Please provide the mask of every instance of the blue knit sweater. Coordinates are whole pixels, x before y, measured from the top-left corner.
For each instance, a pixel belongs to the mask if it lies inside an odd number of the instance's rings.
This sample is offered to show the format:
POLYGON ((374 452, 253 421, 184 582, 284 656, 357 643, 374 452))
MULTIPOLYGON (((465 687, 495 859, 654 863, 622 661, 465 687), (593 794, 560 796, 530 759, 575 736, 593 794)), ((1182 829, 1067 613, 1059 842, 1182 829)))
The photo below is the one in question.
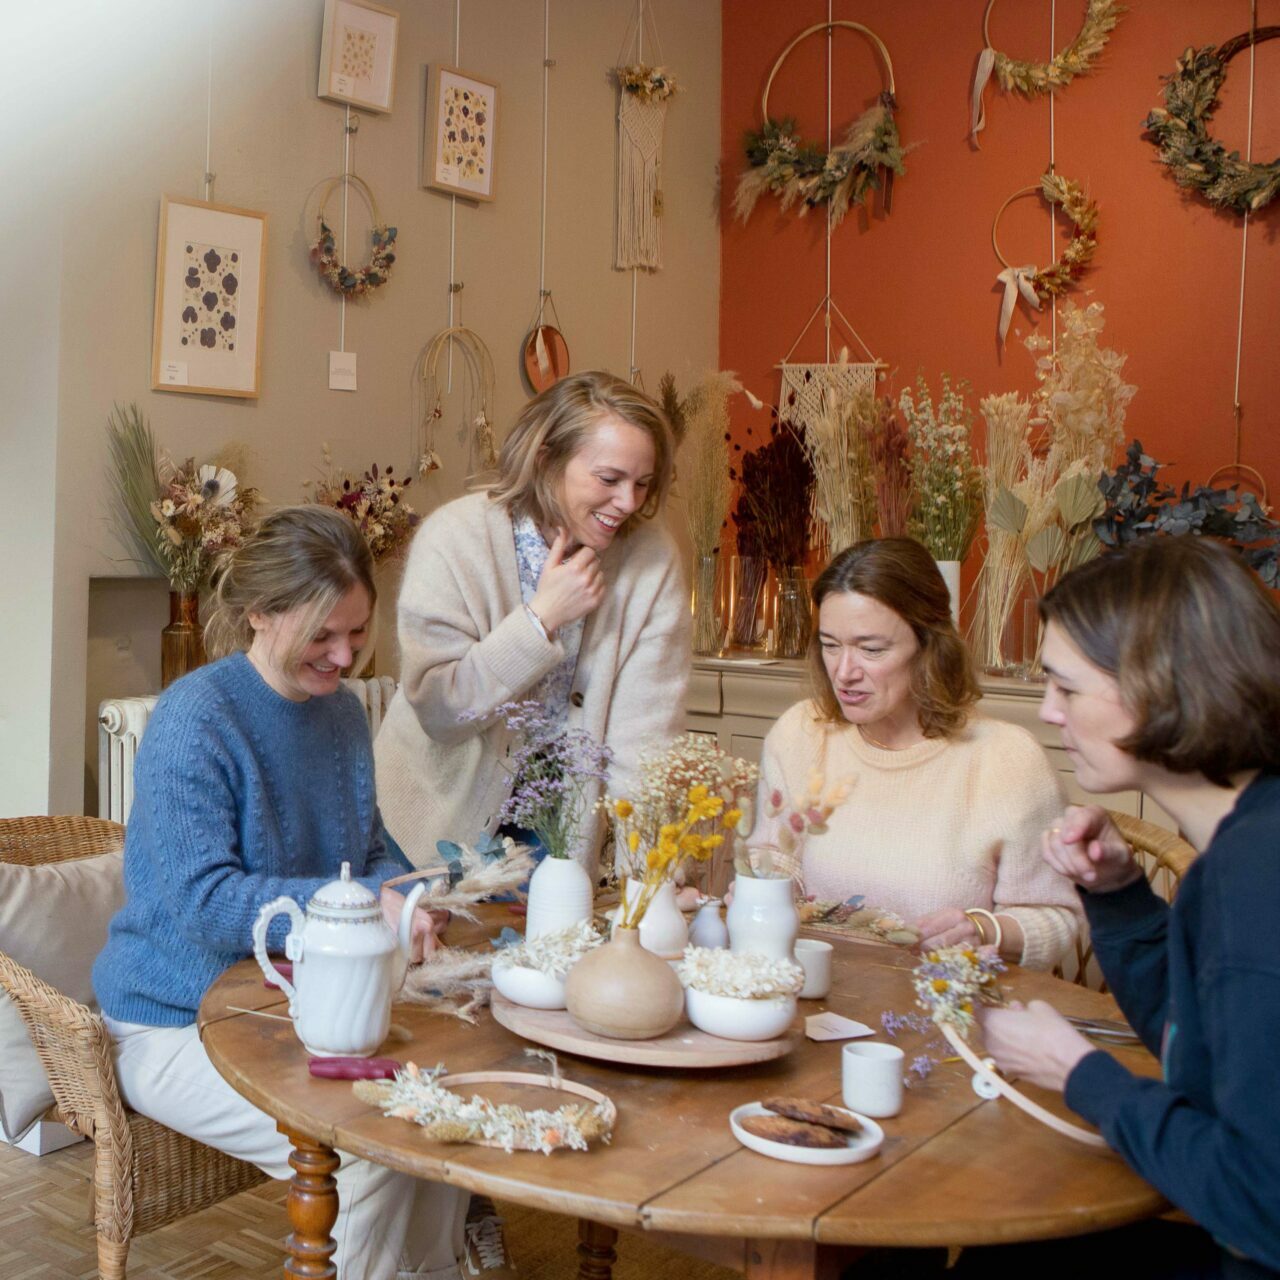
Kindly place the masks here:
MULTIPOLYGON (((155 1026, 191 1024, 206 989, 232 964, 252 954, 251 930, 262 905, 285 894, 304 906, 316 889, 338 875, 343 860, 369 889, 412 868, 385 831, 376 804, 370 735, 362 710, 348 690, 295 703, 274 692, 242 652, 195 671, 174 684, 159 700, 139 749, 135 769, 135 796, 126 833, 124 864, 126 903, 111 923, 107 944, 94 965, 93 982, 103 1012, 117 1020, 155 1026)), ((272 950, 281 950, 288 918, 276 919, 268 936, 272 950)))
MULTIPOLYGON (((1164 1081, 1135 1076, 1102 1050, 1085 1055, 1067 1078, 1066 1104, 1100 1128, 1109 1143, 1138 1172, 1228 1248, 1268 1268, 1280 1269, 1280 1103, 1277 1099, 1277 1054, 1280 1050, 1280 960, 1274 935, 1280 915, 1280 775, 1263 773, 1243 791, 1204 851, 1184 876, 1172 910, 1142 880, 1110 894, 1082 894, 1101 967, 1130 1023, 1163 1064, 1164 1081)), ((1236 1274, 1228 1260, 1223 1274, 1236 1274)))

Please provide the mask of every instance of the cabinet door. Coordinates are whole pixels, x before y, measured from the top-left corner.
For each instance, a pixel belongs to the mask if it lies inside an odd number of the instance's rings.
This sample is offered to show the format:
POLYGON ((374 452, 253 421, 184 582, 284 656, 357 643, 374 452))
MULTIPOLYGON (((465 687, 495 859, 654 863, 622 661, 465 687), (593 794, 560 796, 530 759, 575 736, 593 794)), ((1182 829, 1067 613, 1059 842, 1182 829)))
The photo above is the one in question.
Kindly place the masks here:
POLYGON ((737 733, 733 733, 730 738, 729 751, 735 756, 757 763, 761 760, 764 737, 737 733))

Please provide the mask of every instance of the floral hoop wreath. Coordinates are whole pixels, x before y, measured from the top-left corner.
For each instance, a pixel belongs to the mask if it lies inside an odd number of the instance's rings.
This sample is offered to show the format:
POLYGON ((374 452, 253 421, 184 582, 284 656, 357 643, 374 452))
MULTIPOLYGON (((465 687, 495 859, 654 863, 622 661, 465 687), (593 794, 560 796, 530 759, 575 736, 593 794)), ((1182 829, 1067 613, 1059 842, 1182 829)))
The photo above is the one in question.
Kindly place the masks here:
POLYGON ((346 297, 360 296, 384 284, 389 277, 391 265, 396 261, 395 248, 397 229, 382 222, 375 197, 367 183, 355 174, 345 174, 330 179, 321 195, 318 213, 318 237, 311 249, 311 258, 316 264, 322 277, 337 292, 346 297), (362 191, 370 207, 374 224, 371 232, 372 252, 369 263, 353 271, 338 260, 334 235, 325 219, 325 209, 330 196, 343 183, 354 184, 362 191))
POLYGON ((1245 214, 1262 209, 1280 193, 1280 157, 1268 163, 1248 163, 1209 135, 1208 124, 1226 74, 1226 63, 1245 47, 1280 36, 1280 26, 1270 26, 1234 37, 1220 46, 1206 46, 1198 51, 1189 46, 1178 61, 1176 73, 1166 78, 1165 108, 1154 108, 1144 121, 1147 136, 1159 149, 1159 160, 1170 168, 1178 185, 1201 193, 1211 204, 1245 214))
POLYGON ((1095 254, 1097 245, 1096 231, 1099 215, 1098 205, 1086 195, 1079 183, 1052 172, 1044 174, 1038 185, 1022 188, 1006 199, 996 214, 992 229, 992 247, 1003 268, 996 279, 1005 285, 999 325, 999 337, 1002 342, 1006 336, 1017 296, 1021 295, 1033 309, 1039 310, 1042 302, 1063 295, 1084 272, 1095 254), (1011 265, 1000 250, 997 237, 999 221, 1003 213, 1014 200, 1037 191, 1050 205, 1060 207, 1074 225, 1071 241, 1053 264, 1043 269, 1030 265, 1016 267, 1011 265))
POLYGON ((1004 91, 1020 93, 1028 97, 1040 95, 1069 84, 1076 76, 1087 73, 1107 42, 1107 38, 1126 10, 1114 0, 1087 0, 1085 17, 1080 31, 1073 41, 1046 64, 1014 59, 992 47, 989 30, 989 19, 996 0, 988 0, 983 21, 984 47, 979 59, 972 92, 972 122, 970 136, 974 138, 985 126, 984 90, 992 75, 1004 91))
POLYGON ((882 187, 881 170, 888 171, 884 181, 887 199, 893 174, 904 175, 904 154, 894 116, 896 105, 892 62, 884 42, 870 29, 853 21, 839 20, 810 26, 791 40, 772 67, 762 95, 762 129, 747 134, 745 148, 749 166, 740 177, 734 199, 735 215, 745 222, 765 190, 779 195, 783 211, 799 201, 801 214, 820 204, 828 204, 831 227, 838 226, 851 206, 859 203, 874 189, 882 187), (862 33, 873 43, 885 66, 889 85, 874 105, 853 122, 841 143, 826 153, 818 144, 804 143, 797 133, 794 118, 770 119, 768 101, 773 80, 788 55, 806 36, 845 27, 862 33))

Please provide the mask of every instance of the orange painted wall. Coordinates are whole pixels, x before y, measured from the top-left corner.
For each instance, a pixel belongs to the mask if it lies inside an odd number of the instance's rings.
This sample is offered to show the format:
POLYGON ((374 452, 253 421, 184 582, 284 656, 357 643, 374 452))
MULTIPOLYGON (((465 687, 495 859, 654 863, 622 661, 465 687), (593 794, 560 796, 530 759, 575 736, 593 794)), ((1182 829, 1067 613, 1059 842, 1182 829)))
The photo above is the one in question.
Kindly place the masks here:
MULTIPOLYGON (((1186 45, 1217 44, 1249 27, 1248 0, 1132 0, 1097 70, 1059 93, 1056 106, 1057 170, 1085 183, 1101 208, 1098 256, 1074 297, 1105 303, 1105 344, 1128 354, 1127 380, 1139 386, 1125 428, 1160 459, 1176 462, 1168 477, 1201 481, 1233 456, 1235 428, 1232 410, 1243 221, 1180 191, 1141 134, 1140 120, 1161 101, 1161 80, 1186 45)), ((902 138, 917 145, 894 189, 891 215, 852 213, 832 237, 832 292, 841 309, 894 374, 895 392, 923 371, 934 384, 941 370, 970 379, 977 395, 1034 387, 1032 359, 1017 337, 1050 325, 1020 304, 1003 357, 995 343, 1000 291, 991 243, 992 218, 1008 194, 1037 180, 1049 160, 1049 105, 990 89, 980 151, 967 142, 969 88, 982 39, 983 0, 835 0, 834 17, 860 21, 881 35, 893 56, 902 138)), ((778 399, 778 362, 824 293, 823 211, 781 214, 776 198, 764 196, 746 226, 732 219, 732 196, 743 165, 742 134, 759 123, 761 90, 776 57, 793 34, 826 18, 826 0, 723 0, 721 361, 767 402, 778 399)), ((1279 200, 1250 222, 1240 391, 1242 459, 1264 473, 1274 500, 1280 491, 1280 210, 1279 200)), ((806 138, 825 137, 825 37, 802 41, 778 74, 769 100, 772 116, 796 115, 806 138)), ((851 31, 835 36, 833 128, 837 137, 880 91, 880 69, 868 41, 851 31)), ((992 14, 992 41, 1014 56, 1044 57, 1049 43, 1050 0, 1000 0, 992 14)), ((1280 39, 1258 46, 1253 156, 1264 161, 1280 155, 1280 39)), ((1046 263, 1050 226, 1043 201, 1015 201, 1000 222, 1001 245, 1010 261, 1046 263)), ((1248 90, 1248 51, 1233 60, 1214 127, 1215 136, 1243 151, 1248 90)), ((1077 31, 1084 3, 1060 0, 1057 7, 1058 48, 1077 31)), ((820 320, 794 359, 823 359, 820 320)), ((1258 0, 1258 25, 1280 24, 1280 0, 1258 0)), ((740 400, 734 410, 735 434, 760 421, 740 400)))

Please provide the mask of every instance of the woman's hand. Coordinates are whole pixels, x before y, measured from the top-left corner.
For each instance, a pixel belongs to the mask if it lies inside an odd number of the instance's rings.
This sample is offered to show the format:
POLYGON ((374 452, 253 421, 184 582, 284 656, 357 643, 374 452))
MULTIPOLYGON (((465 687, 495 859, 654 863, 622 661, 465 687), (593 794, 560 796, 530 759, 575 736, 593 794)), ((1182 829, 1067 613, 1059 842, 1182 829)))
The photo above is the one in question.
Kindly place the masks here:
POLYGON ((960 908, 949 907, 924 915, 914 922, 912 927, 921 934, 919 946, 922 951, 934 950, 942 947, 965 944, 981 945, 982 939, 976 924, 960 908))
POLYGON ((986 1050, 1005 1074, 1053 1090, 1062 1091, 1072 1070, 1095 1047, 1046 1002, 1033 999, 1026 1008, 1016 1001, 1008 1007, 979 1009, 978 1016, 983 1028, 986 1050))
POLYGON ((1109 893, 1123 888, 1139 879, 1143 873, 1130 848, 1104 809, 1097 806, 1069 806, 1059 823, 1042 834, 1042 854, 1051 867, 1091 893, 1109 893))
POLYGON ((561 627, 574 622, 594 611, 604 599, 604 580, 598 555, 591 547, 581 547, 566 559, 569 542, 569 533, 561 527, 557 533, 529 606, 541 621, 549 637, 554 635, 561 627))
MULTIPOLYGON (((449 918, 448 911, 431 912, 427 907, 420 905, 415 908, 412 919, 409 963, 419 963, 434 950, 449 918)), ((394 889, 384 888, 380 892, 380 903, 385 920, 391 929, 398 934, 402 912, 406 900, 404 896, 394 889)))

